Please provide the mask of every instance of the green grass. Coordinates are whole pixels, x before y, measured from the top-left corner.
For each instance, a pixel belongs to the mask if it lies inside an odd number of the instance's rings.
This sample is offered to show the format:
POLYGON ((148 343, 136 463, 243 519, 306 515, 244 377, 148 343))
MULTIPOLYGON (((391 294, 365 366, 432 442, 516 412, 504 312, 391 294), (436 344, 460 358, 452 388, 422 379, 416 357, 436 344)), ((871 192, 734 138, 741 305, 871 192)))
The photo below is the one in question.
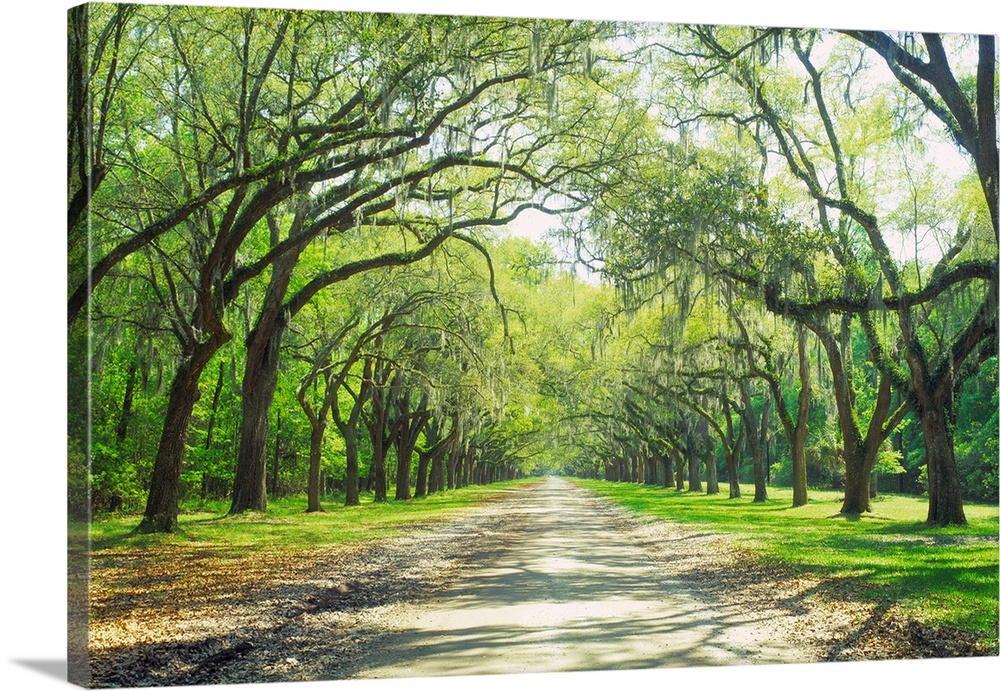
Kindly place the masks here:
POLYGON ((901 614, 931 625, 955 627, 975 633, 995 646, 997 639, 998 615, 998 506, 966 503, 967 526, 939 528, 926 525, 927 499, 884 494, 873 501, 873 513, 851 518, 839 514, 843 493, 810 490, 810 504, 792 509, 790 489, 769 488, 769 502, 752 504, 752 488, 743 488, 744 498, 728 500, 728 486, 722 485, 720 495, 708 496, 663 488, 590 480, 575 481, 639 513, 732 535, 737 543, 764 561, 782 562, 799 572, 829 579, 827 589, 830 594, 861 598, 885 604, 897 603, 901 614))
POLYGON ((93 552, 121 547, 143 549, 163 545, 200 545, 225 553, 238 554, 259 548, 275 551, 289 551, 394 536, 409 528, 449 518, 465 508, 479 503, 516 484, 531 481, 521 480, 484 486, 470 486, 405 501, 390 500, 383 504, 374 503, 370 495, 362 497, 360 506, 344 507, 341 502, 325 501, 323 513, 305 513, 305 496, 269 500, 267 512, 249 512, 236 516, 227 516, 229 502, 208 502, 182 510, 179 520, 180 532, 175 534, 131 534, 142 517, 138 515, 115 515, 99 517, 90 525, 91 548, 93 552))

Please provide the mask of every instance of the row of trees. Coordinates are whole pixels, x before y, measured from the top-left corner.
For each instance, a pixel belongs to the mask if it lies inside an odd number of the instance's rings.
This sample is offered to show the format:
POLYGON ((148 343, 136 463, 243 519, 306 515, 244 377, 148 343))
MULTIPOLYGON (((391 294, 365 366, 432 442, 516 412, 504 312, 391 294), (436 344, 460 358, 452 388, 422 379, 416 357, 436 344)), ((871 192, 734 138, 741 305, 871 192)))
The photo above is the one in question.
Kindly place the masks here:
MULTIPOLYGON (((812 386, 807 355, 807 331, 820 346, 837 425, 833 449, 844 464, 844 513, 869 511, 871 471, 890 457, 889 438, 907 419, 919 426, 929 499, 929 522, 964 524, 961 478, 954 451, 956 416, 963 388, 997 352, 997 212, 996 61, 994 37, 953 36, 708 27, 688 27, 660 46, 658 73, 682 77, 662 81, 659 107, 675 132, 641 176, 624 178, 592 208, 587 224, 571 237, 621 287, 626 306, 638 307, 665 291, 672 293, 661 320, 662 333, 650 340, 642 358, 660 365, 639 367, 628 388, 644 399, 657 396, 690 413, 716 435, 729 467, 731 493, 737 494, 735 456, 745 446, 754 466, 755 500, 766 500, 762 439, 773 407, 790 450, 796 504, 805 502, 805 446, 812 386), (942 167, 946 145, 960 149, 959 172, 942 167), (699 312, 717 327, 693 334, 688 322, 699 312), (735 410, 743 421, 738 433, 730 417, 735 410), (752 389, 766 389, 762 404, 752 389), (791 391, 780 383, 795 376, 791 391)), ((703 445, 680 446, 690 459, 704 454, 703 445)))
POLYGON ((764 500, 773 457, 789 466, 797 504, 805 502, 808 467, 844 465, 845 513, 868 511, 872 469, 925 465, 932 523, 963 523, 962 492, 995 493, 995 418, 977 427, 962 415, 964 404, 996 395, 997 229, 994 38, 606 24, 583 22, 120 5, 73 9, 69 37, 69 280, 70 388, 71 497, 85 511, 89 482, 98 501, 128 494, 146 500, 141 531, 173 531, 183 493, 228 496, 232 513, 266 509, 268 492, 305 485, 312 511, 332 477, 352 504, 366 487, 383 501, 394 484, 396 498, 543 469, 675 482, 699 489, 702 463, 709 492, 718 490, 717 462, 724 463, 732 496, 738 496, 741 456, 750 456, 757 499, 764 500), (546 245, 499 240, 496 230, 524 216, 562 218, 562 257, 546 245), (965 170, 941 170, 946 148, 965 170))
MULTIPOLYGON (((556 81, 591 79, 587 43, 609 34, 600 24, 371 14, 126 6, 81 8, 72 12, 70 40, 70 358, 82 369, 100 370, 83 352, 92 344, 99 356, 105 343, 133 340, 136 366, 146 352, 169 379, 142 530, 174 530, 188 437, 205 370, 240 336, 227 365, 239 381, 239 436, 231 512, 266 508, 265 453, 285 331, 302 310, 348 279, 386 268, 416 263, 456 241, 484 249, 467 231, 505 224, 528 208, 551 212, 573 206, 572 196, 556 189, 589 172, 590 162, 552 153, 580 146, 580 127, 601 129, 591 112, 601 93, 581 89, 573 120, 556 117, 556 81)), ((71 429, 80 440, 92 418, 86 414, 86 371, 73 371, 77 398, 71 398, 71 429)), ((358 351, 359 366, 392 378, 367 351, 358 351)))

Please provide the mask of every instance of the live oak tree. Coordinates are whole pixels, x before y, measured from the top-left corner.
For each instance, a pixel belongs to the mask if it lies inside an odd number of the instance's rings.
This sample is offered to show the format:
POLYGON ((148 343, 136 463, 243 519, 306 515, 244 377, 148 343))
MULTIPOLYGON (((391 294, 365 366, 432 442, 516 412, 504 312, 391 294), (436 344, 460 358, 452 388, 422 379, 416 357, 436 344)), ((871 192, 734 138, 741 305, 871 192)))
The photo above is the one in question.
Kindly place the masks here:
MULTIPOLYGON (((399 84, 387 85, 396 108, 383 103, 382 122, 375 125, 352 180, 338 189, 323 192, 303 231, 290 240, 295 248, 322 233, 370 233, 376 246, 385 243, 384 236, 415 244, 416 249, 391 252, 314 272, 297 292, 286 297, 288 276, 271 292, 248 344, 248 368, 244 375, 244 416, 231 513, 267 506, 259 480, 263 442, 267 435, 267 416, 282 329, 315 294, 355 273, 383 266, 410 263, 423 259, 460 230, 506 224, 527 208, 555 211, 559 206, 546 205, 545 188, 561 185, 582 167, 545 159, 545 149, 565 133, 566 124, 552 118, 558 71, 577 66, 579 47, 597 34, 595 26, 530 25, 507 20, 463 22, 439 18, 426 20, 425 32, 414 48, 418 53, 399 68, 399 84), (548 101, 538 102, 539 80, 547 78, 548 101), (530 139, 519 135, 524 126, 534 126, 538 134, 530 139), (438 38, 448 37, 443 51, 438 38), (370 178, 369 189, 357 191, 370 178)), ((407 55, 396 50, 393 60, 407 55)))
MULTIPOLYGON (((862 68, 848 60, 859 52, 846 39, 839 42, 822 70, 810 58, 814 42, 835 40, 822 33, 692 26, 693 42, 661 43, 696 83, 680 78, 671 99, 665 103, 681 141, 665 151, 682 150, 688 168, 704 166, 704 151, 684 133, 696 122, 718 136, 731 124, 727 142, 750 141, 762 153, 757 183, 746 175, 717 174, 713 185, 711 172, 688 177, 701 185, 703 192, 674 197, 682 188, 672 176, 653 175, 663 200, 608 203, 619 214, 605 239, 618 262, 605 266, 627 280, 644 279, 643 272, 683 260, 728 275, 775 313, 808 325, 826 349, 836 396, 847 471, 846 513, 868 510, 868 476, 882 442, 911 408, 919 415, 931 448, 951 448, 945 429, 934 422, 945 418, 964 370, 972 372, 995 351, 995 239, 970 215, 951 231, 948 248, 936 265, 904 273, 888 250, 885 230, 869 207, 880 199, 881 190, 859 174, 868 156, 889 156, 890 142, 917 162, 921 152, 872 121, 891 112, 884 102, 870 97, 862 68), (881 379, 866 431, 858 424, 851 338, 860 325, 881 379), (932 324, 933 304, 966 287, 970 281, 982 281, 983 301, 948 332, 932 324), (784 212, 766 199, 779 181, 788 203, 802 205, 791 183, 798 183, 816 206, 812 217, 789 225, 778 220, 784 212), (786 162, 789 183, 774 175, 763 177, 770 167, 769 149, 786 162), (841 267, 831 281, 829 267, 807 259, 817 248, 841 267), (903 369, 893 356, 892 323, 902 334, 903 369), (755 198, 762 211, 773 205, 778 215, 749 215, 755 198), (908 391, 905 400, 892 406, 892 388, 908 391), (798 62, 800 73, 785 69, 783 57, 798 62), (851 134, 851 149, 845 151, 839 131, 851 134), (775 255, 774 262, 761 259, 761 252, 775 255), (874 315, 886 314, 880 329, 874 315), (940 398, 929 402, 932 388, 940 398), (766 239, 783 237, 780 245, 766 239)), ((864 38, 910 68, 894 67, 897 79, 916 96, 917 107, 897 106, 902 132, 911 132, 921 108, 942 119, 957 141, 977 158, 996 161, 993 115, 970 119, 973 99, 981 108, 993 102, 992 38, 979 40, 975 98, 958 90, 940 37, 926 37, 929 66, 912 55, 903 58, 886 35, 864 38), (989 144, 979 144, 984 126, 989 144)), ((935 476, 929 521, 962 522, 957 481, 948 450, 929 454, 929 473, 935 476)), ((989 187, 992 172, 975 164, 983 188, 989 187)), ((673 153, 666 157, 668 169, 684 172, 673 153)), ((961 38, 948 39, 961 62, 961 38)), ((726 147, 714 146, 715 158, 726 147)))
MULTIPOLYGON (((199 395, 198 381, 209 361, 232 337, 225 314, 241 296, 259 297, 258 315, 251 323, 243 384, 244 413, 233 511, 263 507, 261 449, 280 334, 275 331, 294 268, 305 247, 322 236, 362 227, 383 234, 389 220, 424 246, 408 254, 393 253, 389 263, 430 250, 455 228, 472 226, 470 217, 497 222, 510 217, 519 192, 507 183, 520 178, 531 200, 535 187, 563 178, 568 171, 550 165, 543 180, 523 167, 546 140, 513 141, 511 127, 532 119, 515 100, 519 93, 533 97, 539 122, 553 109, 554 69, 579 65, 579 47, 598 33, 599 25, 349 14, 242 10, 210 12, 197 8, 151 8, 136 13, 122 36, 141 42, 150 59, 135 68, 138 82, 158 109, 109 124, 109 132, 144 143, 131 151, 134 162, 122 166, 117 193, 134 187, 131 198, 149 197, 149 214, 109 217, 94 246, 98 258, 70 297, 70 322, 109 273, 137 251, 168 235, 195 237, 185 278, 194 300, 185 318, 189 335, 183 346, 154 470, 143 530, 169 530, 175 527, 177 488, 190 415, 199 395), (492 201, 464 207, 462 198, 490 192, 492 201), (435 234, 423 219, 431 219, 441 231, 435 234)), ((346 273, 321 271, 293 306, 346 273)), ((354 271, 371 267, 355 262, 354 271)))
MULTIPOLYGON (((707 31, 698 36, 712 54, 728 63, 736 81, 746 90, 755 115, 769 130, 777 151, 817 205, 818 219, 845 274, 845 293, 812 303, 791 299, 776 286, 767 288, 770 308, 803 318, 831 307, 859 319, 883 379, 874 415, 885 422, 862 438, 845 427, 845 458, 849 473, 844 512, 868 511, 868 477, 879 447, 899 417, 888 413, 891 386, 902 388, 920 421, 927 451, 930 502, 928 521, 941 524, 965 522, 952 439, 953 401, 968 370, 995 353, 997 272, 996 267, 996 196, 995 53, 993 37, 979 37, 971 93, 963 92, 954 73, 962 59, 962 37, 946 39, 936 34, 925 34, 920 48, 911 36, 906 50, 886 34, 856 32, 849 35, 885 55, 894 76, 972 157, 989 216, 963 219, 951 230, 944 253, 931 267, 914 266, 915 280, 907 276, 888 246, 891 231, 881 220, 878 205, 887 203, 858 173, 870 152, 845 145, 845 134, 863 106, 874 116, 880 104, 867 94, 858 68, 846 74, 832 57, 822 70, 811 55, 819 38, 815 32, 788 32, 793 56, 808 77, 804 89, 815 111, 789 116, 786 99, 764 83, 756 66, 740 60, 739 53, 781 40, 784 34, 770 30, 751 41, 725 46, 707 31), (980 304, 947 332, 934 328, 927 311, 970 281, 980 281, 984 287, 980 304), (884 334, 872 313, 892 309, 896 329, 884 334), (905 369, 893 355, 897 333, 905 369), (826 147, 822 162, 818 147, 826 147)), ((848 383, 835 373, 841 422, 850 416, 848 383)), ((906 155, 915 153, 911 140, 900 145, 906 155)), ((895 112, 905 125, 908 117, 901 104, 895 112)), ((882 158, 890 155, 885 148, 869 145, 882 158)), ((832 334, 824 333, 820 340, 832 343, 832 334)))

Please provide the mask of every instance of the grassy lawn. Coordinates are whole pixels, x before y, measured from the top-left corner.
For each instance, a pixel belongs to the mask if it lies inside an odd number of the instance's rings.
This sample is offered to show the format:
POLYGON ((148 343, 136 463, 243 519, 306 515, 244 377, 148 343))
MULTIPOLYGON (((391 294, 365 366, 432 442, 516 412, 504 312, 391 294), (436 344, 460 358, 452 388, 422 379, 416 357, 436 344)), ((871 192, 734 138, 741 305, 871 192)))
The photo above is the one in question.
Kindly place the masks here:
MULTIPOLYGON (((183 507, 179 519, 180 532, 176 534, 132 535, 132 531, 141 519, 141 515, 113 515, 97 517, 91 525, 91 551, 96 554, 109 550, 134 549, 169 546, 210 548, 219 556, 227 554, 237 555, 260 549, 272 552, 292 551, 393 536, 413 527, 449 518, 465 508, 479 503, 516 484, 531 481, 521 480, 484 486, 469 486, 416 499, 375 504, 370 495, 362 497, 360 506, 344 507, 341 500, 324 501, 324 513, 305 513, 306 499, 300 496, 271 500, 266 513, 250 512, 237 516, 228 516, 229 501, 211 502, 183 507)), ((70 525, 71 532, 79 533, 83 527, 70 525)))
POLYGON ((996 645, 998 621, 998 506, 965 504, 969 526, 941 528, 926 525, 927 501, 920 498, 884 495, 873 501, 874 512, 852 520, 838 514, 843 493, 810 490, 810 503, 805 507, 791 508, 791 489, 769 488, 769 502, 752 504, 752 487, 743 488, 743 499, 728 500, 728 486, 721 485, 721 495, 709 496, 670 489, 604 481, 575 481, 639 513, 730 534, 738 544, 766 561, 780 561, 799 571, 829 579, 832 592, 883 603, 898 603, 900 613, 931 625, 952 626, 973 632, 996 645))

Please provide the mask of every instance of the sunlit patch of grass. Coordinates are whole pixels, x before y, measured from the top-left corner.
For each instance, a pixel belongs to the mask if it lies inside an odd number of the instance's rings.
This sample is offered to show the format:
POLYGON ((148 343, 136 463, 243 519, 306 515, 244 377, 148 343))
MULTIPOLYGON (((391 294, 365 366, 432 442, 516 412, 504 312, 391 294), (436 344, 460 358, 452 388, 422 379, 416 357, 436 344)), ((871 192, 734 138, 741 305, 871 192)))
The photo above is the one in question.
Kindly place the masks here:
POLYGON ((305 513, 306 499, 301 496, 270 500, 267 512, 247 512, 234 516, 226 515, 230 504, 223 502, 209 502, 183 508, 178 520, 180 532, 172 534, 132 534, 142 516, 120 515, 98 517, 90 526, 93 552, 116 548, 124 548, 155 551, 156 546, 168 545, 187 546, 202 545, 225 551, 245 552, 252 549, 293 550, 393 536, 408 528, 446 519, 511 487, 532 480, 523 480, 482 486, 469 486, 456 490, 440 492, 418 499, 375 503, 370 496, 363 496, 361 505, 348 507, 334 503, 324 503, 324 512, 305 513))
POLYGON ((797 570, 826 579, 830 588, 849 591, 852 596, 884 603, 896 603, 901 613, 932 625, 949 626, 976 632, 985 640, 996 643, 998 622, 998 556, 998 506, 966 503, 967 526, 932 527, 926 523, 927 499, 884 494, 873 503, 874 511, 857 517, 839 514, 843 496, 840 492, 810 490, 810 502, 806 506, 791 508, 791 489, 769 488, 769 502, 753 504, 752 489, 744 486, 742 499, 728 500, 728 486, 722 485, 721 494, 714 496, 632 484, 577 480, 582 484, 637 512, 730 535, 741 546, 768 562, 780 562, 797 570))

